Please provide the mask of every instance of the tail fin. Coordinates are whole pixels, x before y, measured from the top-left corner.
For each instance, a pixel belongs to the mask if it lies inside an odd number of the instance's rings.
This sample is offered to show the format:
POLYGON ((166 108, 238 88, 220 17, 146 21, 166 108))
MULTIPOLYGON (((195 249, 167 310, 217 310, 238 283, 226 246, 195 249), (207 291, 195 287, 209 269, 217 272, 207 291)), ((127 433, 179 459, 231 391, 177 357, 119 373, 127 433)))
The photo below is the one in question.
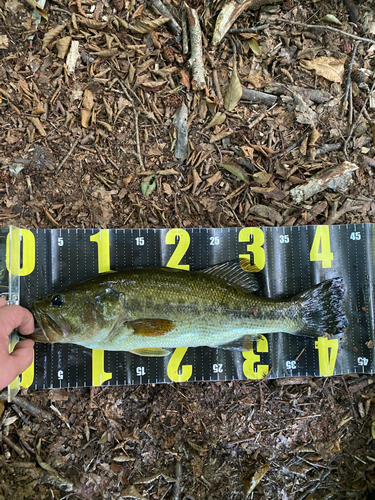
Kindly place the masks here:
POLYGON ((293 299, 299 302, 301 309, 301 328, 298 334, 317 338, 325 334, 334 335, 341 333, 347 327, 348 323, 344 309, 343 300, 345 292, 345 285, 342 278, 334 278, 316 285, 308 291, 302 293, 293 299))

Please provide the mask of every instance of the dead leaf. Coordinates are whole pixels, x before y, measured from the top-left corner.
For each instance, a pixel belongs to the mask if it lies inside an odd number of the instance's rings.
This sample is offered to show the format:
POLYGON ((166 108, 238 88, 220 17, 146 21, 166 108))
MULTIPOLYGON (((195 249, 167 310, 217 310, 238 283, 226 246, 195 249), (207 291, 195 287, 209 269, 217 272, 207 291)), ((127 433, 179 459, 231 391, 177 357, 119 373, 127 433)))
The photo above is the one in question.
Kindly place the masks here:
POLYGON ((319 57, 312 60, 301 60, 300 62, 301 66, 309 70, 314 70, 318 76, 321 76, 330 81, 335 82, 341 84, 344 73, 344 66, 346 58, 338 59, 331 57, 324 57, 319 57))
POLYGON ((90 119, 92 115, 92 109, 94 105, 94 100, 92 92, 88 89, 86 89, 83 97, 81 111, 81 123, 84 128, 87 128, 89 125, 90 119))
POLYGON ((321 135, 314 126, 313 128, 310 135, 309 140, 309 146, 311 146, 315 145, 318 140, 319 139, 321 135))
POLYGON ((44 49, 64 30, 66 26, 65 22, 64 24, 57 26, 51 30, 46 33, 43 39, 42 50, 44 49))
POLYGON ((272 176, 273 175, 266 172, 258 172, 254 174, 253 175, 253 179, 258 183, 262 185, 264 185, 268 183, 272 176))
POLYGON ((9 46, 9 41, 7 35, 0 35, 0 49, 7 49, 9 46))
POLYGON ((156 19, 150 21, 144 20, 137 20, 135 24, 133 25, 120 18, 116 16, 116 18, 122 26, 134 32, 134 33, 143 34, 149 33, 169 21, 169 16, 162 16, 156 19))
POLYGON ((35 117, 31 117, 30 119, 38 131, 42 136, 47 136, 47 134, 42 124, 39 119, 40 118, 35 117))
POLYGON ((181 77, 180 82, 182 85, 186 86, 186 87, 189 91, 191 87, 190 80, 188 73, 184 70, 181 70, 180 73, 181 77))
POLYGON ((234 57, 233 62, 233 69, 229 85, 224 98, 224 106, 228 111, 232 111, 236 106, 242 96, 242 86, 238 76, 237 70, 237 66, 236 57, 234 57))
POLYGON ((56 42, 56 47, 58 51, 58 57, 62 59, 65 58, 65 57, 68 52, 72 37, 71 36, 67 36, 60 39, 56 42))
POLYGON ((217 125, 221 125, 225 121, 226 117, 225 113, 219 112, 217 112, 212 119, 204 128, 204 130, 206 130, 212 127, 217 125))
POLYGON ((103 29, 107 26, 108 23, 86 18, 82 16, 77 15, 76 18, 79 23, 96 30, 103 29))
POLYGON ((111 49, 107 49, 96 52, 92 52, 92 54, 94 57, 98 57, 102 59, 110 58, 118 54, 118 48, 113 48, 111 49))
POLYGON ((252 493, 261 480, 269 470, 270 464, 267 462, 266 464, 256 469, 254 473, 246 477, 243 482, 244 486, 244 495, 246 499, 250 493, 252 493))
POLYGON ((25 0, 28 5, 32 8, 39 14, 44 18, 42 19, 48 20, 48 15, 46 11, 37 4, 36 0, 25 0))
POLYGON ((259 216, 267 219, 271 221, 272 222, 276 222, 280 224, 282 223, 283 219, 279 212, 272 208, 268 206, 264 205, 255 205, 250 208, 249 212, 250 214, 259 216))

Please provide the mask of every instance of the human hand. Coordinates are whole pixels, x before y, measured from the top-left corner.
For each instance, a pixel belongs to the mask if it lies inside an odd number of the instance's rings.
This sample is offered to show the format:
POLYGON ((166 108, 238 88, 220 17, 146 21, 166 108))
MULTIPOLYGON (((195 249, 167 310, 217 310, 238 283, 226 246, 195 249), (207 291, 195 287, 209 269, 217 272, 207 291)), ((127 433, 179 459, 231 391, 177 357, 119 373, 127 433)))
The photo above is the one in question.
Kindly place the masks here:
POLYGON ((9 335, 16 327, 24 335, 31 334, 34 330, 34 318, 30 311, 18 305, 7 305, 6 300, 0 297, 0 390, 4 388, 26 369, 30 366, 33 360, 33 348, 34 342, 30 339, 23 340, 17 343, 13 352, 9 355, 9 335))

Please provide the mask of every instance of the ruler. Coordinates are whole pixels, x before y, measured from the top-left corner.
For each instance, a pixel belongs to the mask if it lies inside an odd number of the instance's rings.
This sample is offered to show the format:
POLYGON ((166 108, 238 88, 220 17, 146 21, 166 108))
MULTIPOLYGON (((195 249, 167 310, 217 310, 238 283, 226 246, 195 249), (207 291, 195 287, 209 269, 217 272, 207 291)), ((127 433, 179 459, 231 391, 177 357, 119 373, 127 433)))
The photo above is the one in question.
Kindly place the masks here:
MULTIPOLYGON (((373 287, 375 228, 372 224, 329 226, 269 227, 173 229, 73 229, 33 230, 13 228, 6 235, 7 240, 19 243, 7 245, 8 252, 19 251, 20 255, 13 270, 18 274, 17 279, 9 272, 9 289, 15 298, 18 290, 21 305, 28 307, 32 300, 47 293, 55 292, 103 272, 141 266, 166 266, 188 270, 201 270, 215 264, 244 257, 262 271, 263 279, 262 295, 275 298, 291 297, 327 279, 339 277, 344 279, 347 291, 344 301, 349 325, 344 339, 323 337, 316 339, 279 333, 262 335, 261 340, 244 343, 242 350, 235 351, 205 347, 193 348, 178 348, 165 358, 140 357, 126 352, 110 352, 63 344, 36 344, 34 364, 20 376, 20 386, 32 389, 152 383, 246 379, 260 379, 267 375, 271 378, 302 376, 325 376, 349 373, 374 373, 374 292, 373 287)), ((7 255, 6 262, 14 262, 13 255, 7 255)))

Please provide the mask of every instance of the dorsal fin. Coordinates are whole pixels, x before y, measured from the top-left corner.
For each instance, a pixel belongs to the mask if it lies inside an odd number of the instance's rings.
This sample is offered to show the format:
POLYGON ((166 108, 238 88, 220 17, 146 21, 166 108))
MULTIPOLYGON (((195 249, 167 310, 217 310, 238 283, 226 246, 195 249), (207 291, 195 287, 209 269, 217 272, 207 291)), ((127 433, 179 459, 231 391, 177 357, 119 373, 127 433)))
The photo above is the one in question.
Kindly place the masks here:
POLYGON ((260 290, 259 277, 256 272, 260 270, 255 266, 251 266, 248 260, 244 259, 239 259, 239 261, 228 261, 220 264, 214 265, 200 272, 225 280, 232 285, 242 289, 245 293, 253 293, 260 290))

